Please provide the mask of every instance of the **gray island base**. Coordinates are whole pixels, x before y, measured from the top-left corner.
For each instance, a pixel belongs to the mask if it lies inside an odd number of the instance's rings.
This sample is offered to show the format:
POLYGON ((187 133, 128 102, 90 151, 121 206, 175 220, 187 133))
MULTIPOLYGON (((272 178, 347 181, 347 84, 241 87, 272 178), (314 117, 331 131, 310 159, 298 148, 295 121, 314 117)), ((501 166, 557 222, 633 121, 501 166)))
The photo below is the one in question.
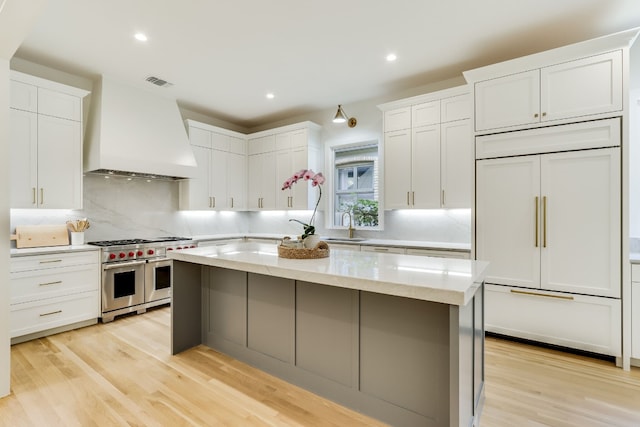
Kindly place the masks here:
POLYGON ((476 261, 332 250, 330 257, 318 260, 291 260, 278 258, 276 245, 240 243, 232 248, 203 247, 174 253, 174 279, 172 309, 172 350, 175 354, 197 345, 203 344, 341 404, 395 426, 477 426, 484 393, 483 277, 487 263, 476 261))

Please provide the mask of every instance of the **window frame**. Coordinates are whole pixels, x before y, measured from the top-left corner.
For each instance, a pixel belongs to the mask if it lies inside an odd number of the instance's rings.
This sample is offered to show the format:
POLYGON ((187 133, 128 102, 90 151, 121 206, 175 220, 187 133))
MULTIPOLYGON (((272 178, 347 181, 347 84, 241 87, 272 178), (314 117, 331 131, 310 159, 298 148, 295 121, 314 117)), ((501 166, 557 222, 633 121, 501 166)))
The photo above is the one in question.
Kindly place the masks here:
MULTIPOLYGON (((373 161, 377 173, 378 185, 377 195, 378 207, 378 226, 359 227, 358 230, 371 231, 380 231, 384 230, 384 219, 382 181, 382 160, 381 156, 382 148, 378 139, 374 139, 351 143, 337 144, 328 148, 328 163, 331 167, 327 168, 330 175, 331 189, 332 192, 331 197, 327 197, 326 205, 325 224, 325 229, 335 229, 339 230, 348 228, 348 226, 343 226, 334 224, 334 216, 336 212, 336 195, 337 169, 340 165, 336 165, 336 153, 346 151, 352 151, 374 147, 377 149, 377 159, 373 161)), ((375 192, 375 182, 374 184, 374 194, 375 192)), ((365 163, 365 160, 360 163, 365 163)))

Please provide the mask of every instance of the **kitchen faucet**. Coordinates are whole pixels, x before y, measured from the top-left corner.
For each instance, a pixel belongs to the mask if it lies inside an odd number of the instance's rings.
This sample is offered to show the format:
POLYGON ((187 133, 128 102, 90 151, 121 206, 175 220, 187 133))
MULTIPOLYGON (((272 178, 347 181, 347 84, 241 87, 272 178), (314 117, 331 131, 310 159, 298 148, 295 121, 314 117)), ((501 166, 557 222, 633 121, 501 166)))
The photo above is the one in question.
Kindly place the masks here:
POLYGON ((342 216, 342 222, 344 226, 344 216, 347 215, 349 216, 349 224, 348 228, 349 238, 353 238, 355 229, 352 225, 352 215, 350 211, 346 211, 348 212, 344 212, 342 216))

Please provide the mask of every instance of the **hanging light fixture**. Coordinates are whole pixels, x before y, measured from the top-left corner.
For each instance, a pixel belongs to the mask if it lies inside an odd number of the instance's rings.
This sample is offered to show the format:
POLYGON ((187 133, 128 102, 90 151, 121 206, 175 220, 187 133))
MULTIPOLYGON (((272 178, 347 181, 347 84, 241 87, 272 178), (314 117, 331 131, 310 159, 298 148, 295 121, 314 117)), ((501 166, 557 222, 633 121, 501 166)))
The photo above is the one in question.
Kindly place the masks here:
POLYGON ((357 122, 357 119, 353 117, 349 118, 345 112, 341 105, 339 105, 335 116, 333 120, 334 123, 342 123, 347 122, 348 126, 352 128, 356 126, 357 122))

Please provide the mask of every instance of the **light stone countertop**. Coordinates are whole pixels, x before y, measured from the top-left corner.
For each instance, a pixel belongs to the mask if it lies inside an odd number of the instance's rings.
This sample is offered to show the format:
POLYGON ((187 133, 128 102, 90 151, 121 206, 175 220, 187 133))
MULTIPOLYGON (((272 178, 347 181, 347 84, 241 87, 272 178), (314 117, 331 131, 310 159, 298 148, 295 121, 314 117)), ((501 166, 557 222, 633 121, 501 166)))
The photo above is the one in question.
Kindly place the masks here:
POLYGON ((287 259, 278 257, 277 246, 273 244, 252 242, 227 245, 222 247, 216 246, 194 248, 170 253, 169 257, 176 260, 199 264, 316 283, 350 289, 360 290, 455 305, 464 305, 471 300, 483 279, 488 262, 480 261, 382 253, 360 252, 347 250, 331 249, 330 257, 318 259, 287 259))
MULTIPOLYGON (((384 246, 423 249, 445 250, 471 252, 471 243, 432 242, 428 241, 406 240, 384 239, 371 239, 365 238, 362 240, 350 240, 346 239, 342 240, 340 236, 321 236, 321 239, 333 238, 328 243, 360 245, 361 246, 384 246)), ((286 235, 280 234, 246 233, 244 234, 222 234, 193 236, 193 240, 202 241, 248 238, 261 239, 269 239, 280 240, 286 235)), ((293 238, 296 236, 288 236, 293 238)))
POLYGON ((13 257, 40 255, 87 251, 99 251, 101 247, 90 245, 85 245, 71 245, 53 246, 29 248, 24 248, 18 249, 14 248, 10 249, 10 256, 13 257))

